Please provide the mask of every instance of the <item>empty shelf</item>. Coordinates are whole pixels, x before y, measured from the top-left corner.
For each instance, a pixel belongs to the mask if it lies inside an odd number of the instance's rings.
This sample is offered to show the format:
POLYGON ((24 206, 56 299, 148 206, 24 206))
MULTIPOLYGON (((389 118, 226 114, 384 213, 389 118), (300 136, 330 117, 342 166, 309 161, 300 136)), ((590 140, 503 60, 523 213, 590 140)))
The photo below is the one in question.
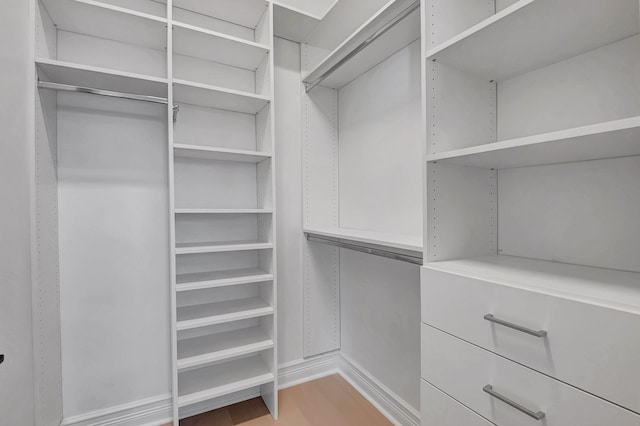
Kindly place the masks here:
POLYGON ((428 156, 428 161, 438 161, 467 166, 490 168, 510 168, 619 157, 627 156, 640 155, 640 117, 633 117, 624 119, 526 137, 492 143, 435 154, 428 156))
POLYGON ((543 0, 521 0, 427 52, 427 58, 441 62, 490 80, 501 80, 552 64, 638 33, 638 0, 565 0, 561 1, 543 0))
POLYGON ((274 13, 274 36, 283 38, 301 43, 305 41, 307 37, 316 26, 320 22, 321 18, 309 14, 305 12, 287 5, 281 4, 277 1, 273 1, 274 13))
POLYGON ((229 161, 253 163, 258 163, 266 159, 271 158, 271 154, 263 152, 210 147, 202 146, 179 144, 174 144, 174 156, 182 158, 191 158, 212 160, 229 161))
POLYGON ((345 85, 412 42, 420 38, 420 20, 419 3, 414 0, 397 0, 386 5, 334 50, 318 65, 302 79, 309 89, 316 84, 326 87, 339 88, 345 85), (411 11, 409 16, 401 20, 369 45, 368 40, 377 34, 399 15, 411 11))
MULTIPOLYGON (((268 4, 265 0, 219 0, 211 1, 189 0, 173 0, 173 7, 179 9, 184 9, 224 21, 250 28, 255 28, 267 10, 268 4)), ((167 0, 158 0, 165 4, 167 0)))
POLYGON ((184 370, 232 358, 260 352, 274 347, 274 343, 261 327, 250 327, 217 334, 186 339, 178 341, 178 360, 177 364, 178 370, 184 370))
POLYGON ((271 209, 176 209, 175 214, 187 215, 188 214, 270 214, 274 211, 271 209))
POLYGON ((230 270, 210 272, 196 273, 178 274, 176 281, 176 290, 177 292, 237 285, 263 282, 273 280, 273 274, 268 273, 256 268, 250 269, 230 270))
POLYGON ((176 254, 186 254, 207 253, 224 252, 241 251, 254 250, 269 249, 273 248, 273 243, 254 241, 238 241, 236 242, 213 242, 209 243, 205 242, 197 243, 180 243, 176 244, 176 254))
POLYGON ((177 308, 177 328, 179 331, 246 319, 270 315, 274 312, 274 309, 262 299, 257 298, 241 299, 191 306, 177 308))
POLYGON ((426 268, 472 278, 549 294, 560 297, 569 297, 589 303, 603 304, 620 309, 627 309, 640 313, 640 273, 576 265, 504 255, 494 255, 474 258, 427 263, 426 268))
POLYGON ((178 379, 178 405, 182 407, 212 399, 274 381, 274 376, 269 367, 256 355, 207 367, 180 373, 178 379))
POLYGON ((348 241, 358 243, 370 244, 391 249, 398 249, 413 252, 422 257, 422 239, 419 237, 414 237, 402 235, 342 228, 330 229, 305 228, 304 232, 308 234, 338 239, 344 241, 348 241))
POLYGON ((223 64, 250 70, 256 70, 265 59, 270 51, 269 46, 189 25, 173 21, 173 43, 174 53, 203 59, 223 64))
POLYGON ((174 79, 174 101, 177 103, 184 103, 212 108, 252 114, 256 114, 260 111, 270 102, 269 98, 264 96, 246 92, 182 80, 174 79))
POLYGON ((43 81, 101 89, 105 90, 160 97, 166 97, 168 90, 168 79, 150 76, 72 63, 42 58, 36 58, 39 79, 43 81))
POLYGON ((58 30, 62 30, 77 33, 158 49, 165 49, 167 40, 167 19, 92 0, 41 0, 52 19, 58 30))

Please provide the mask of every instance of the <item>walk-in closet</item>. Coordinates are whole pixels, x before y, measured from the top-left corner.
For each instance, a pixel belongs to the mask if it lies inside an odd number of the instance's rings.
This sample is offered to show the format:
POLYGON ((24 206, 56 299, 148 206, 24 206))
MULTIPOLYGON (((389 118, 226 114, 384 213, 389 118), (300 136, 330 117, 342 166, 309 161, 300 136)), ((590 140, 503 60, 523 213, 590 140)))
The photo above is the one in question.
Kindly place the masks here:
POLYGON ((490 426, 640 426, 640 3, 635 0, 4 0, 0 5, 0 163, 3 224, 0 231, 0 425, 15 426, 490 426))

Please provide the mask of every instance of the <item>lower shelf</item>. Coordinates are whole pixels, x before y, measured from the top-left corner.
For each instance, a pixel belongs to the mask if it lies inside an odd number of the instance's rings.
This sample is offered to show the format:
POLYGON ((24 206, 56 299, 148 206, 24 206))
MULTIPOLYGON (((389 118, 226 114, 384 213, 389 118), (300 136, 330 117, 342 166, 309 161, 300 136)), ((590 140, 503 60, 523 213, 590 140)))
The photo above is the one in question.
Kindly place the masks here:
POLYGON ((176 254, 192 254, 205 253, 228 252, 237 251, 258 250, 269 249, 273 248, 273 244, 268 242, 252 241, 234 241, 232 242, 219 242, 179 243, 176 244, 176 254))
POLYGON ((200 305, 181 307, 177 308, 177 330, 179 331, 246 319, 260 317, 270 315, 274 313, 273 307, 263 300, 257 297, 253 298, 239 299, 200 305))
POLYGON ((178 380, 178 405, 181 407, 217 398, 229 394, 275 381, 274 375, 269 368, 260 357, 257 355, 211 366, 179 373, 178 380))
POLYGON ((189 369, 224 360, 256 353, 261 351, 270 349, 274 347, 274 343, 261 327, 250 327, 217 334, 180 340, 178 342, 178 359, 177 366, 179 371, 183 371, 189 369))
POLYGON ((252 268, 248 269, 229 270, 210 272, 197 273, 177 274, 176 289, 177 292, 197 290, 237 285, 263 282, 273 280, 273 274, 267 273, 257 268, 252 268))

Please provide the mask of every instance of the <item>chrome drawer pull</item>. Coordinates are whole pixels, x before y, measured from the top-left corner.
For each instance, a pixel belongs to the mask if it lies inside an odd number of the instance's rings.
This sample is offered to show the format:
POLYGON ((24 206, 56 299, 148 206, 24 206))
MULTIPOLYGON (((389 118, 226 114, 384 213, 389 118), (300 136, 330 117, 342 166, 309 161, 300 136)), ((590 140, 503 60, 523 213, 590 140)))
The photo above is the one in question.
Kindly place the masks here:
POLYGON ((536 331, 516 324, 499 319, 495 317, 491 314, 486 314, 484 317, 485 320, 510 328, 514 329, 521 332, 537 337, 541 338, 547 336, 547 331, 543 330, 536 331))
POLYGON ((520 411, 525 414, 537 420, 541 420, 545 417, 545 413, 541 411, 535 412, 521 405, 498 393, 494 391, 492 385, 487 384, 483 387, 483 391, 495 398, 520 411))

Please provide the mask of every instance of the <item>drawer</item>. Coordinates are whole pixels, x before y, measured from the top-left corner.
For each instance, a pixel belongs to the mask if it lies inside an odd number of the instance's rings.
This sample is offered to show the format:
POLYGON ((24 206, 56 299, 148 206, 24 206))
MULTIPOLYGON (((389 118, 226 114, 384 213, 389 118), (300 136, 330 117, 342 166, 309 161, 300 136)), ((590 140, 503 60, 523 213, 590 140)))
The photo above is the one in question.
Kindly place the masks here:
POLYGON ((465 340, 637 412, 640 412, 640 315, 626 311, 514 287, 422 267, 422 321, 465 340), (489 313, 496 318, 534 330, 546 330, 546 336, 538 337, 483 319, 489 313))
POLYGON ((423 380, 421 380, 421 424, 424 426, 490 426, 493 424, 485 419, 423 380))
POLYGON ((459 339, 422 323, 422 378, 429 382, 458 401, 499 426, 529 426, 533 425, 556 426, 601 426, 605 425, 628 426, 640 426, 640 416, 606 401, 459 339), (486 385, 492 386, 493 390, 514 402, 534 412, 544 412, 544 419, 537 420, 493 396, 483 390, 486 385))

